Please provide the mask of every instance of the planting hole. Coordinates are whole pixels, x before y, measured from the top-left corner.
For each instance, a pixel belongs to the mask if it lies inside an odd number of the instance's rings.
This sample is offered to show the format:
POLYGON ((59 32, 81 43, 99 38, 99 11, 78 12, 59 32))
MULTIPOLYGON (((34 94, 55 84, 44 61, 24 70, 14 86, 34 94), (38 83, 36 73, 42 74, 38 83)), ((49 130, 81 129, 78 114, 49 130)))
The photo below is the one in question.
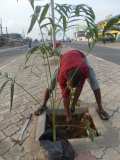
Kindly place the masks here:
MULTIPOLYGON (((56 113, 56 129, 57 133, 60 133, 60 137, 64 139, 68 139, 81 138, 90 137, 91 139, 93 135, 93 137, 98 136, 98 133, 93 121, 92 118, 88 112, 81 112, 83 113, 78 112, 74 114, 73 113, 72 120, 68 125, 66 122, 65 118, 64 113, 58 113, 60 112, 56 113)), ((52 114, 50 111, 47 115, 46 126, 46 130, 51 129, 52 129, 52 114)))

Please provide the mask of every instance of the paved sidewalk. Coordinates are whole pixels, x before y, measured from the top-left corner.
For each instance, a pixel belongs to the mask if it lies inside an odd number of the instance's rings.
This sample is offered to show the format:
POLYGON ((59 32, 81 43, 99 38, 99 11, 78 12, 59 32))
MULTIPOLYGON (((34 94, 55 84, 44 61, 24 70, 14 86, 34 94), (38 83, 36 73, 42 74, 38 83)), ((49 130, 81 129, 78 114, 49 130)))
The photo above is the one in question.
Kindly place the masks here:
MULTIPOLYGON (((89 142, 90 143, 81 143, 81 145, 76 147, 82 153, 87 153, 98 160, 120 160, 120 66, 115 64, 96 57, 89 54, 88 58, 96 71, 97 77, 100 83, 102 94, 104 108, 106 109, 111 116, 111 119, 108 121, 103 121, 103 122, 107 129, 107 131, 102 140, 98 140, 93 143, 89 142)), ((14 143, 12 140, 13 137, 17 136, 21 128, 24 123, 27 116, 38 107, 34 105, 37 103, 19 87, 17 85, 15 91, 13 110, 10 114, 9 109, 9 86, 8 86, 0 96, 0 155, 0 160, 24 160, 23 155, 24 151, 22 147, 14 143)), ((22 72, 23 60, 25 58, 21 57, 11 64, 1 69, 7 72, 16 73, 17 75, 17 81, 25 87, 30 93, 36 97, 36 99, 42 102, 45 86, 46 88, 45 75, 45 71, 44 69, 46 66, 40 58, 34 59, 33 57, 32 61, 37 67, 31 68, 33 69, 28 68, 22 72), (31 76, 31 71, 34 72, 31 76), (36 73, 40 74, 36 76, 36 73), (19 73, 18 71, 19 68, 19 73)), ((81 96, 81 101, 94 104, 95 100, 92 92, 87 82, 86 83, 81 96)), ((56 59, 56 64, 52 58, 50 62, 53 69, 56 67, 57 61, 56 59)), ((59 99, 60 97, 60 93, 59 88, 57 92, 59 99)), ((2 81, 3 83, 3 79, 0 79, 0 85, 2 81)))

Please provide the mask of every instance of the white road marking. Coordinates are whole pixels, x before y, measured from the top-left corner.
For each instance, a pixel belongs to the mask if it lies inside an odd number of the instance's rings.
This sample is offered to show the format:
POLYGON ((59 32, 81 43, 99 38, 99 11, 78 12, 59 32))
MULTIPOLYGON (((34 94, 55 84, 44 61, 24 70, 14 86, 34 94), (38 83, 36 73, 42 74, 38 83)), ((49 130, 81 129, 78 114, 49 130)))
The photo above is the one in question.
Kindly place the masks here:
POLYGON ((95 56, 96 58, 97 59, 101 61, 107 61, 102 58, 95 56))
POLYGON ((0 67, 0 69, 2 69, 15 62, 16 60, 17 59, 13 59, 12 61, 0 67))

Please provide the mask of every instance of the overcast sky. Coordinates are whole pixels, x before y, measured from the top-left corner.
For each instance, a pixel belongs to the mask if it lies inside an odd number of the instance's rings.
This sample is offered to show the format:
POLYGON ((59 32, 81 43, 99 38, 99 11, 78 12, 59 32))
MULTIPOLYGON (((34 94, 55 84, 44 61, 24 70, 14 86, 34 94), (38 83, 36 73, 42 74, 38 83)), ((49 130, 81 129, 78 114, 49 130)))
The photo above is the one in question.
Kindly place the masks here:
MULTIPOLYGON (((27 33, 27 30, 29 26, 30 20, 30 16, 33 13, 31 7, 28 2, 28 0, 18 0, 18 2, 17 4, 17 0, 0 0, 0 24, 2 19, 2 23, 3 27, 8 27, 8 31, 9 33, 11 32, 27 33)), ((109 15, 115 15, 120 14, 120 0, 74 0, 74 4, 84 3, 92 7, 96 15, 96 22, 100 21, 104 19, 109 15)), ((37 27, 32 31, 31 36, 37 37, 38 33, 38 29, 37 27)), ((72 4, 73 2, 73 0, 62 0, 63 3, 68 3, 72 4)), ((40 1, 46 2, 49 0, 41 0, 40 1)), ((61 2, 61 0, 56 0, 57 3, 61 2)))

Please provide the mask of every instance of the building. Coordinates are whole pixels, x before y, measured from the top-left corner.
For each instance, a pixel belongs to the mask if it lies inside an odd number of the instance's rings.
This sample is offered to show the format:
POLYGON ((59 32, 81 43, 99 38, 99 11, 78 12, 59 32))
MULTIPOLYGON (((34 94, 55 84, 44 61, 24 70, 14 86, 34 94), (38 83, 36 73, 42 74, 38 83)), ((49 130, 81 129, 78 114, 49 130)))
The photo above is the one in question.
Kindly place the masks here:
POLYGON ((86 40, 86 35, 85 31, 79 31, 75 32, 75 37, 77 41, 84 40, 86 40))
MULTIPOLYGON (((115 40, 120 40, 120 19, 119 21, 115 23, 112 27, 111 29, 110 27, 110 29, 106 31, 106 36, 109 36, 110 38, 110 36, 115 38, 115 40)), ((98 32, 99 37, 102 37, 103 31, 104 29, 111 17, 109 18, 104 19, 106 20, 100 21, 98 24, 97 22, 98 32)))

